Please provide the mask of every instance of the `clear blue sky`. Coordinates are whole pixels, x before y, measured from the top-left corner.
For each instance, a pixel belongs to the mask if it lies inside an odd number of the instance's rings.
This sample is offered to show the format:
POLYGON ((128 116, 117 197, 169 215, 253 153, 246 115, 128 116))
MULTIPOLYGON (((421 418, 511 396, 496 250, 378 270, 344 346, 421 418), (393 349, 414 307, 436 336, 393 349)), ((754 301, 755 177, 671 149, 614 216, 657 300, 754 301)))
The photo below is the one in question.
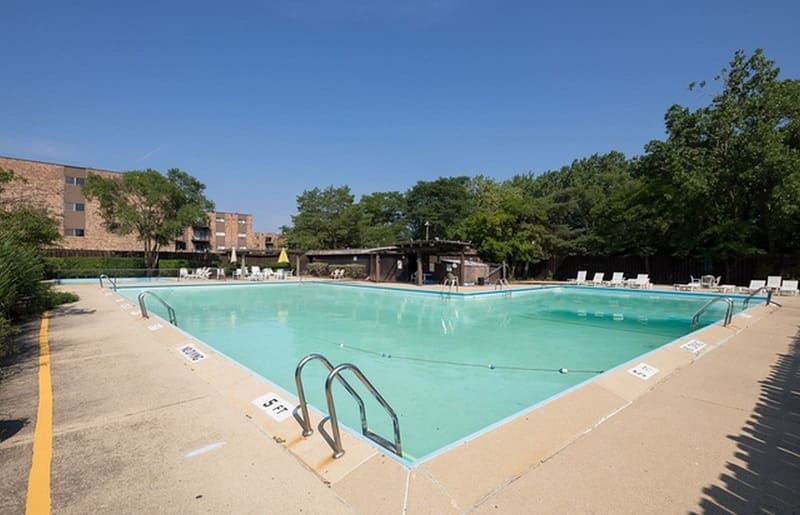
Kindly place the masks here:
POLYGON ((664 136, 663 115, 672 103, 697 106, 709 100, 687 90, 690 81, 712 79, 731 59, 735 50, 760 48, 783 69, 782 77, 800 78, 800 1, 743 1, 601 2, 557 2, 450 0, 264 0, 260 2, 111 2, 4 0, 0 33, 0 155, 117 170, 179 167, 199 178, 219 210, 253 213, 256 230, 274 231, 295 213, 297 195, 308 188, 349 185, 355 194, 408 189, 418 181, 444 176, 485 174, 501 180, 519 173, 559 168, 577 158, 618 149, 629 156, 641 153, 646 141, 664 136))

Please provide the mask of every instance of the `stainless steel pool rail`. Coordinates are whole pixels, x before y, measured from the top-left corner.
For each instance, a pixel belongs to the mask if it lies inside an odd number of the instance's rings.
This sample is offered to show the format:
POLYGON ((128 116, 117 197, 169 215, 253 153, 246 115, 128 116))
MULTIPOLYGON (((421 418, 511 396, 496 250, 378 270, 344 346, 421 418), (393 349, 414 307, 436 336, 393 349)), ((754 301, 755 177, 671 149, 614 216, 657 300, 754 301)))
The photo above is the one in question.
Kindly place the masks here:
POLYGON ((450 293, 455 289, 457 293, 459 290, 459 282, 457 277, 448 277, 444 279, 443 292, 450 293))
POLYGON ((145 297, 151 296, 158 300, 168 311, 169 321, 171 324, 177 326, 177 322, 174 309, 158 295, 148 290, 145 290, 138 294, 138 301, 142 317, 145 318, 150 318, 145 303, 145 297))
POLYGON ((504 278, 499 278, 501 279, 498 279, 494 286, 495 291, 496 290, 500 289, 501 290, 505 288, 508 288, 509 286, 508 280, 504 278))
POLYGON ((325 392, 331 425, 333 454, 334 459, 338 458, 345 454, 342 444, 341 436, 332 389, 333 380, 338 380, 358 403, 361 421, 362 434, 379 445, 402 457, 402 448, 398 418, 394 410, 366 377, 360 369, 351 363, 344 363, 334 367, 326 357, 320 354, 314 353, 306 356, 298 363, 295 372, 295 378, 301 414, 301 425, 303 429, 303 436, 307 437, 314 433, 311 427, 302 379, 302 371, 306 364, 314 360, 320 360, 329 371, 325 384, 325 392), (363 385, 386 411, 392 420, 394 432, 394 443, 370 430, 367 423, 366 408, 362 398, 340 374, 350 369, 363 385))
POLYGON ((732 299, 728 297, 715 297, 702 306, 693 316, 691 324, 691 329, 694 330, 698 327, 700 316, 715 303, 720 302, 727 302, 727 307, 723 323, 723 327, 728 325, 732 322, 733 306, 734 304, 732 299))
POLYGON ((331 388, 334 379, 338 377, 344 370, 351 370, 356 376, 387 412, 392 420, 394 433, 394 442, 389 441, 364 426, 366 419, 362 417, 362 434, 376 443, 402 457, 402 449, 398 419, 394 410, 361 371, 357 366, 349 363, 343 363, 332 370, 326 379, 325 386, 325 391, 334 440, 334 451, 333 458, 340 458, 345 452, 342 446, 338 420, 331 388))
POLYGON ((763 291, 767 292, 766 305, 773 304, 779 307, 782 307, 782 305, 771 299, 774 293, 774 289, 763 286, 752 292, 743 302, 743 307, 748 307, 751 299, 763 291))
MULTIPOLYGON (((304 357, 298 364, 295 371, 295 382, 297 390, 301 413, 301 425, 303 429, 303 436, 307 437, 313 434, 302 379, 302 371, 306 364, 314 360, 320 360, 330 373, 334 368, 330 361, 323 355, 317 353, 313 353, 304 357)), ((337 376, 340 382, 351 395, 358 403, 361 417, 362 429, 362 433, 366 428, 366 410, 363 400, 347 381, 342 376, 337 376)))
POLYGON ((100 287, 104 289, 103 279, 105 278, 112 286, 112 290, 115 291, 117 290, 117 285, 116 281, 105 274, 101 274, 99 277, 100 287))

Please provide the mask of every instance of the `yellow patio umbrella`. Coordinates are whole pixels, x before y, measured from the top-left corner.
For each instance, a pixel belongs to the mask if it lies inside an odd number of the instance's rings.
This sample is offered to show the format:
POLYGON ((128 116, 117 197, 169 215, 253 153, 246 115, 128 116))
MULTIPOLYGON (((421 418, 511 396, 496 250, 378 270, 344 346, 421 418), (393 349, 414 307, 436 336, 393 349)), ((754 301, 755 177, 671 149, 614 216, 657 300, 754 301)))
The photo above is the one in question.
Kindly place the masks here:
POLYGON ((277 261, 279 263, 290 263, 287 253, 285 248, 282 248, 279 257, 277 261))

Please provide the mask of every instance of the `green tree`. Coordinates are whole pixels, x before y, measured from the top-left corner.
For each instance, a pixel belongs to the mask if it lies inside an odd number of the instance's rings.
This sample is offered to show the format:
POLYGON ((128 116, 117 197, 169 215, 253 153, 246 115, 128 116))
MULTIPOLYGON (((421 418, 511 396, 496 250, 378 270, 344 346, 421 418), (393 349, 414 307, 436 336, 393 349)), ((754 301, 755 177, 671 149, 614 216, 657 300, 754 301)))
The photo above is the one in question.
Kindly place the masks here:
MULTIPOLYGON (((800 80, 778 80, 780 70, 757 49, 749 58, 743 51, 737 51, 729 66, 714 80, 722 87, 709 104, 694 111, 678 105, 671 106, 666 115, 667 140, 650 142, 642 159, 642 176, 651 192, 660 192, 660 197, 650 195, 660 209, 672 214, 666 233, 675 254, 708 254, 724 258, 733 258, 759 253, 791 250, 798 228, 797 194, 800 181, 800 150, 798 146, 798 127, 800 111, 800 80)), ((704 89, 711 87, 702 81, 689 87, 704 89)))
POLYGON ((361 196, 359 205, 364 215, 362 232, 363 238, 362 244, 366 246, 379 246, 409 239, 409 233, 406 220, 407 203, 404 195, 399 192, 378 192, 361 196))
POLYGON ((474 242, 483 258, 493 262, 507 261, 510 265, 512 276, 518 265, 536 262, 544 257, 542 245, 545 233, 546 214, 541 200, 526 198, 523 189, 510 181, 499 183, 492 179, 484 177, 476 177, 473 181, 473 188, 475 195, 475 210, 462 222, 460 238, 474 242))
POLYGON ((87 199, 98 201, 105 227, 111 232, 124 235, 135 234, 143 245, 145 265, 149 270, 157 267, 161 247, 175 240, 188 226, 207 223, 206 212, 214 209, 214 203, 204 196, 205 185, 184 171, 175 168, 169 170, 166 176, 153 169, 130 171, 118 177, 106 177, 96 174, 89 174, 83 187, 83 192, 87 199))
POLYGON ((455 238, 461 225, 475 208, 475 198, 471 189, 471 179, 465 175, 457 177, 444 177, 431 181, 419 181, 406 194, 407 206, 407 222, 413 238, 424 239, 426 234, 426 222, 428 223, 427 232, 430 238, 450 239, 455 238))
POLYGON ((292 226, 282 226, 283 236, 291 248, 302 249, 340 249, 360 246, 362 241, 363 213, 360 207, 354 203, 354 197, 348 186, 336 187, 330 186, 323 190, 316 188, 304 191, 297 198, 297 215, 292 216, 292 226))

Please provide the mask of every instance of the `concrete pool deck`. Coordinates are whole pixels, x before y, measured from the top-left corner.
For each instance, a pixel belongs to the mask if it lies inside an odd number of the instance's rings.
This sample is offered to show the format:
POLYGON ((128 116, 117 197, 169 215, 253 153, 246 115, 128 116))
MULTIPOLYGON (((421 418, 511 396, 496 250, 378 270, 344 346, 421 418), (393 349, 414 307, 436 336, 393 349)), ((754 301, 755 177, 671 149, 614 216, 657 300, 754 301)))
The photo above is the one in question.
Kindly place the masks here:
MULTIPOLYGON (((782 308, 760 306, 735 317, 730 327, 712 326, 639 359, 660 370, 647 381, 634 376, 623 367, 409 469, 353 435, 343 434, 346 454, 336 461, 318 431, 306 440, 294 418, 278 423, 250 402, 270 390, 295 403, 295 399, 194 341, 209 357, 199 363, 188 362, 176 349, 192 338, 162 322, 141 319, 130 304, 96 285, 62 285, 81 296, 80 302, 52 311, 49 323, 53 400, 52 508, 57 513, 111 512, 116 513, 505 513, 544 512, 646 513, 719 511, 791 513, 800 509, 800 342, 800 297, 779 297, 782 308), (692 339, 707 344, 697 354, 679 347, 692 339)), ((0 514, 24 511, 37 405, 36 327, 32 327, 29 348, 6 373, 0 389, 0 460, 6 481, 0 484, 0 514)))

